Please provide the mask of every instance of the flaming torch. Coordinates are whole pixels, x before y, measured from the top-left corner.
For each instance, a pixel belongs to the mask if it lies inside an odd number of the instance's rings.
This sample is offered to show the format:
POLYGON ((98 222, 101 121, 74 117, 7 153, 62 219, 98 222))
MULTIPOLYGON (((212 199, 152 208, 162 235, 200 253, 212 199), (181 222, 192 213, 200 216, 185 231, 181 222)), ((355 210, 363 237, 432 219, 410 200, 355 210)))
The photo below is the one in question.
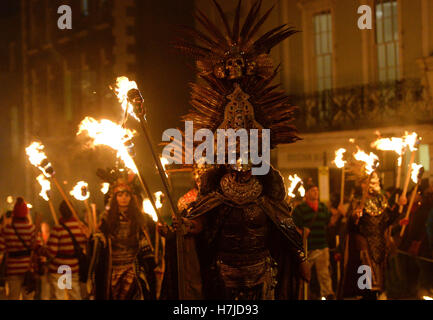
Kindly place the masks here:
POLYGON ((88 221, 89 228, 91 232, 95 230, 95 226, 94 222, 92 218, 92 213, 88 200, 90 196, 90 192, 88 190, 88 184, 83 181, 79 181, 70 192, 70 195, 74 197, 75 199, 79 201, 83 201, 85 205, 87 213, 88 221))
POLYGON ((363 191, 363 194, 360 205, 361 215, 368 195, 368 191, 371 179, 373 174, 379 165, 379 158, 374 153, 370 152, 370 154, 368 154, 361 150, 357 146, 358 150, 353 156, 358 161, 364 162, 365 166, 365 171, 368 176, 367 184, 363 191))
MULTIPOLYGON (((155 223, 158 222, 157 214, 152 205, 150 200, 148 199, 144 199, 143 202, 143 211, 150 216, 155 223)), ((155 232, 155 263, 158 264, 159 256, 158 252, 159 250, 159 232, 155 232)), ((158 210, 162 208, 162 192, 159 191, 154 194, 155 198, 156 199, 155 204, 158 210)))
POLYGON ((341 148, 335 152, 336 158, 335 156, 334 162, 338 168, 342 169, 341 180, 340 202, 340 205, 343 205, 344 201, 345 178, 345 164, 348 162, 343 160, 343 156, 347 149, 341 148))
MULTIPOLYGON (((415 159, 417 148, 420 142, 420 139, 416 133, 408 134, 406 131, 406 135, 404 137, 404 142, 411 152, 411 157, 408 166, 408 170, 406 174, 405 184, 404 184, 402 193, 401 197, 406 197, 407 192, 411 177, 411 170, 412 170, 415 159)), ((403 211, 403 207, 401 204, 399 208, 400 215, 403 211)))
MULTIPOLYGON (((415 200, 419 185, 421 181, 424 170, 423 166, 414 163, 412 164, 411 177, 412 181, 416 184, 413 191, 412 192, 410 201, 407 209, 406 214, 404 219, 407 220, 409 219, 413 205, 415 200)), ((407 225, 403 225, 401 230, 400 232, 400 236, 401 238, 404 234, 407 225)))
POLYGON ((117 152, 117 157, 123 161, 126 167, 133 171, 139 179, 140 183, 145 191, 153 206, 160 221, 161 220, 155 206, 150 189, 139 171, 135 163, 132 155, 134 146, 131 141, 135 134, 135 131, 128 130, 113 122, 105 119, 98 121, 91 117, 87 117, 81 122, 77 136, 87 131, 87 135, 93 140, 89 147, 94 147, 100 145, 104 145, 109 147, 117 152))
POLYGON ((75 210, 71 204, 66 194, 61 186, 55 177, 55 172, 51 164, 48 160, 47 157, 43 151, 45 147, 41 143, 37 142, 33 142, 30 146, 26 148, 26 152, 29 158, 30 163, 37 168, 43 173, 45 177, 49 178, 53 182, 63 198, 71 211, 74 217, 79 221, 77 214, 75 210))
MULTIPOLYGON (((133 113, 135 118, 139 120, 146 141, 154 161, 157 167, 164 189, 165 194, 167 195, 171 208, 177 219, 180 223, 182 221, 180 213, 178 212, 176 204, 170 192, 167 177, 161 162, 156 153, 147 127, 147 123, 145 118, 146 112, 144 105, 144 100, 134 81, 130 81, 124 77, 117 78, 117 85, 116 92, 120 103, 127 106, 127 113, 129 114, 133 113)), ((183 232, 182 228, 178 228, 176 237, 177 241, 178 274, 178 279, 179 299, 183 299, 185 295, 184 262, 183 253, 184 249, 183 242, 183 232)))
MULTIPOLYGON (((298 189, 301 195, 303 191, 299 190, 302 185, 302 181, 300 177, 296 176, 298 175, 296 173, 293 177, 291 174, 288 178, 290 182, 290 184, 288 188, 288 196, 291 198, 295 198, 296 196, 294 193, 294 192, 299 184, 301 184, 301 185, 298 189)), ((303 187, 304 193, 305 196, 305 190, 303 187)))
POLYGON ((45 174, 40 174, 37 178, 37 180, 41 186, 41 191, 39 195, 45 200, 48 202, 51 214, 55 225, 59 225, 57 217, 52 201, 50 197, 51 185, 50 181, 43 175, 45 174))
POLYGON ((402 160, 406 145, 404 138, 390 137, 392 138, 380 138, 375 141, 371 144, 372 147, 382 151, 394 151, 398 156, 397 171, 397 175, 395 187, 400 189, 401 174, 402 160))

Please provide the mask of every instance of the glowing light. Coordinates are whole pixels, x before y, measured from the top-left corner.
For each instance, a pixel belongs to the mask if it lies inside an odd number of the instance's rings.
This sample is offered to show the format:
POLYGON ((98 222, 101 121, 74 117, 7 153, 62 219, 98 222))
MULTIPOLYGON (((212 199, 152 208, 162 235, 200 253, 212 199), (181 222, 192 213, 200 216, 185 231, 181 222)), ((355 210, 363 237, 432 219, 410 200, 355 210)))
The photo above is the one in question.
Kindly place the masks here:
POLYGON ((409 151, 416 151, 417 149, 418 144, 421 139, 422 138, 418 137, 417 133, 414 132, 410 134, 407 132, 406 132, 404 137, 403 137, 405 145, 411 150, 409 151))
POLYGON ((298 191, 301 197, 304 197, 305 196, 305 192, 306 192, 304 187, 302 184, 298 189, 298 191))
POLYGON ((411 173, 411 178, 414 183, 418 183, 418 177, 420 169, 424 166, 420 165, 419 165, 415 163, 412 164, 411 173))
POLYGON ((321 300, 327 300, 326 297, 322 297, 321 300))
POLYGON ((427 296, 423 296, 423 300, 433 300, 433 297, 427 296))
POLYGON ((164 170, 166 176, 168 177, 168 175, 166 171, 166 166, 170 164, 169 163, 168 159, 164 158, 166 157, 161 157, 160 160, 162 166, 164 170))
POLYGON ((109 190, 110 186, 110 184, 108 183, 102 183, 101 191, 103 194, 107 194, 109 190))
POLYGON ((157 208, 158 209, 162 208, 162 200, 163 192, 159 191, 154 194, 156 201, 155 199, 155 204, 157 208))
POLYGON ((382 151, 393 151, 397 153, 397 154, 401 156, 405 148, 406 144, 403 138, 391 137, 393 138, 380 138, 375 141, 371 144, 371 148, 372 147, 382 151))
POLYGON ((354 138, 350 138, 349 141, 351 143, 355 143, 355 139, 354 138))
POLYGON ((134 112, 133 107, 129 102, 128 99, 128 92, 132 89, 138 89, 138 87, 135 81, 131 81, 126 77, 122 76, 117 78, 115 91, 118 99, 122 106, 122 109, 137 120, 139 120, 138 119, 134 112))
POLYGON ((28 203, 27 206, 28 209, 32 209, 33 208, 32 204, 28 203))
POLYGON ((44 200, 49 201, 49 198, 48 193, 51 189, 51 184, 49 180, 42 174, 37 177, 37 181, 38 181, 41 187, 41 191, 39 194, 44 200))
POLYGON ((368 154, 363 151, 358 147, 358 151, 354 154, 354 158, 359 161, 361 161, 365 163, 365 170, 368 175, 369 175, 377 168, 379 164, 379 160, 378 156, 371 152, 368 154))
POLYGON ((339 148, 335 153, 336 157, 335 156, 334 162, 338 168, 344 168, 344 167, 347 162, 343 160, 343 156, 346 151, 347 150, 343 148, 339 148))
POLYGON ((93 140, 88 147, 94 147, 100 145, 104 145, 109 147, 117 152, 117 157, 121 159, 124 162, 125 166, 137 174, 138 170, 125 144, 133 138, 135 134, 135 131, 126 129, 109 120, 105 119, 98 121, 91 117, 87 117, 80 123, 77 135, 79 135, 84 132, 93 140))
POLYGON ((52 176, 48 173, 44 170, 52 165, 49 162, 43 160, 47 160, 47 157, 43 151, 45 147, 39 142, 33 142, 30 146, 26 148, 26 153, 31 164, 41 170, 46 177, 52 176), (43 162, 47 162, 44 166, 42 166, 43 162))
POLYGON ((291 174, 288 178, 290 182, 290 184, 288 190, 288 196, 292 198, 294 198, 297 196, 292 192, 294 192, 297 185, 302 182, 301 178, 298 177, 296 173, 293 177, 291 174))
POLYGON ((12 204, 14 201, 14 200, 13 196, 8 196, 6 200, 6 201, 8 204, 12 204))
POLYGON ((157 222, 158 220, 157 215, 152 205, 150 200, 147 198, 146 197, 143 201, 143 211, 147 214, 152 218, 154 222, 157 222))
POLYGON ((90 193, 88 190, 88 185, 86 182, 82 181, 79 181, 74 187, 72 191, 70 191, 70 195, 71 195, 76 199, 80 201, 84 201, 88 199, 90 197, 90 193))

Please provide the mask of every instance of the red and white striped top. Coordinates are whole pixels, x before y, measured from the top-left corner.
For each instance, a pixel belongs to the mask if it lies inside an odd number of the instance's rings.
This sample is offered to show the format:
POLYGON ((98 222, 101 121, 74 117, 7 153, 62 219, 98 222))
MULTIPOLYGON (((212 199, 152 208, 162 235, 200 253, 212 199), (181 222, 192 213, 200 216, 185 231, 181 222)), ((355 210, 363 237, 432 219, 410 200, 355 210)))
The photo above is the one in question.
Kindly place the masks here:
MULTIPOLYGON (((31 256, 11 257, 10 255, 14 253, 28 250, 19 239, 10 223, 0 231, 0 253, 8 254, 7 261, 7 276, 16 275, 23 275, 30 269, 31 263, 31 256)), ((24 220, 20 221, 14 221, 13 224, 26 245, 33 249, 35 240, 39 246, 41 244, 40 239, 36 237, 36 233, 35 226, 28 221, 24 220)))
MULTIPOLYGON (((75 253, 73 242, 67 230, 60 225, 53 227, 50 234, 47 245, 48 253, 49 257, 54 257, 49 264, 49 273, 57 273, 59 266, 64 265, 70 266, 72 273, 78 273, 79 269, 78 259, 74 257, 73 258, 63 257, 61 255, 73 256, 75 253), (55 256, 60 255, 60 258, 55 256)), ((70 229, 79 245, 84 249, 86 248, 87 240, 86 236, 79 227, 79 223, 74 217, 68 220, 62 222, 70 229)))

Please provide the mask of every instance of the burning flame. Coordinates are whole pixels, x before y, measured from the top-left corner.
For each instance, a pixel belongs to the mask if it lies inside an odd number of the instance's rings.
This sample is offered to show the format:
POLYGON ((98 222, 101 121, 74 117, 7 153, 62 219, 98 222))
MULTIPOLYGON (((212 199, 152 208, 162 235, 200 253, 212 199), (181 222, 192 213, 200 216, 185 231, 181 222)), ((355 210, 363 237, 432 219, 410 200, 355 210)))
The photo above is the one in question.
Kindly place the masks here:
POLYGON ((108 183, 102 183, 101 191, 103 194, 107 194, 109 190, 110 186, 110 184, 108 183))
POLYGON ((417 134, 417 133, 414 132, 410 134, 407 132, 405 132, 405 136, 403 137, 405 145, 408 147, 409 147, 410 151, 416 151, 417 149, 417 145, 420 139, 417 134))
POLYGON ((423 296, 423 300, 433 300, 433 298, 429 296, 423 296))
POLYGON ((117 78, 115 91, 118 99, 122 106, 123 110, 133 117, 137 120, 138 120, 134 112, 133 107, 128 101, 128 95, 127 97, 128 92, 132 89, 138 89, 138 87, 135 81, 131 81, 126 77, 122 76, 117 78))
POLYGON ((80 201, 84 201, 88 199, 90 196, 90 194, 88 190, 88 185, 86 182, 82 181, 79 181, 74 187, 72 191, 70 191, 70 195, 71 195, 76 199, 80 201))
POLYGON ((302 183, 301 177, 300 179, 297 175, 296 173, 293 177, 291 174, 288 178, 290 182, 290 184, 288 190, 288 196, 292 198, 294 198, 297 196, 293 193, 298 183, 302 183))
POLYGON ((298 192, 299 192, 301 197, 304 197, 305 195, 305 191, 306 193, 304 186, 302 185, 298 188, 298 192))
POLYGON ((32 204, 28 203, 27 206, 28 209, 32 209, 33 208, 32 204))
POLYGON ((154 194, 155 196, 155 200, 156 198, 155 204, 157 208, 158 209, 162 208, 162 199, 163 193, 160 191, 159 191, 154 194))
POLYGON ((124 128, 109 120, 104 119, 100 121, 98 121, 90 117, 86 117, 81 123, 77 135, 79 135, 85 131, 87 131, 87 135, 93 140, 91 146, 105 145, 117 151, 117 157, 121 159, 128 168, 137 174, 138 170, 125 144, 127 142, 131 140, 135 134, 135 132, 124 128))
POLYGON ((14 200, 13 196, 8 196, 6 200, 8 204, 12 204, 14 200))
POLYGON ((152 218, 154 222, 157 222, 158 220, 157 215, 152 205, 150 200, 147 198, 146 197, 143 201, 143 211, 147 214, 152 218))
MULTIPOLYGON (((30 146, 26 148, 26 153, 28 156, 30 163, 34 166, 41 170, 46 177, 50 177, 50 174, 47 173, 44 168, 41 166, 43 161, 47 159, 47 157, 43 151, 45 147, 39 142, 33 142, 30 146)), ((49 162, 46 166, 45 167, 49 167, 49 162)))
POLYGON ((411 178, 414 183, 418 183, 418 176, 420 169, 424 166, 413 163, 411 169, 411 178))
POLYGON ((370 152, 370 154, 368 154, 358 148, 358 152, 354 154, 354 158, 359 161, 361 161, 365 163, 365 169, 367 174, 369 175, 376 169, 379 164, 379 158, 374 153, 370 152))
POLYGON ((406 144, 403 138, 391 137, 393 138, 380 138, 375 141, 371 144, 371 147, 384 151, 393 151, 397 153, 397 154, 401 156, 402 155, 405 148, 406 144))
POLYGON ((48 191, 52 190, 51 189, 51 184, 49 180, 42 174, 37 177, 37 180, 41 186, 41 191, 39 195, 44 199, 44 200, 49 201, 48 191))
POLYGON ((336 156, 334 162, 338 168, 344 168, 344 166, 348 162, 343 160, 343 156, 347 149, 341 148, 335 152, 336 156))

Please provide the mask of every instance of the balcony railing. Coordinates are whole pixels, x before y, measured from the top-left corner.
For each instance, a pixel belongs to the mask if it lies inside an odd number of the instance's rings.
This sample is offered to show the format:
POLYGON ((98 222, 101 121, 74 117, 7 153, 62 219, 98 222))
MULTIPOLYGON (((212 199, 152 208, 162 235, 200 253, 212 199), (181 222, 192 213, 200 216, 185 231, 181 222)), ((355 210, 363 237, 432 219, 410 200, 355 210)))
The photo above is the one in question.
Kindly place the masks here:
POLYGON ((428 123, 433 123, 433 112, 432 101, 428 90, 419 79, 410 79, 389 83, 382 83, 335 89, 299 96, 293 97, 293 103, 299 107, 296 117, 297 128, 304 132, 316 132, 361 129, 389 126, 428 123))

